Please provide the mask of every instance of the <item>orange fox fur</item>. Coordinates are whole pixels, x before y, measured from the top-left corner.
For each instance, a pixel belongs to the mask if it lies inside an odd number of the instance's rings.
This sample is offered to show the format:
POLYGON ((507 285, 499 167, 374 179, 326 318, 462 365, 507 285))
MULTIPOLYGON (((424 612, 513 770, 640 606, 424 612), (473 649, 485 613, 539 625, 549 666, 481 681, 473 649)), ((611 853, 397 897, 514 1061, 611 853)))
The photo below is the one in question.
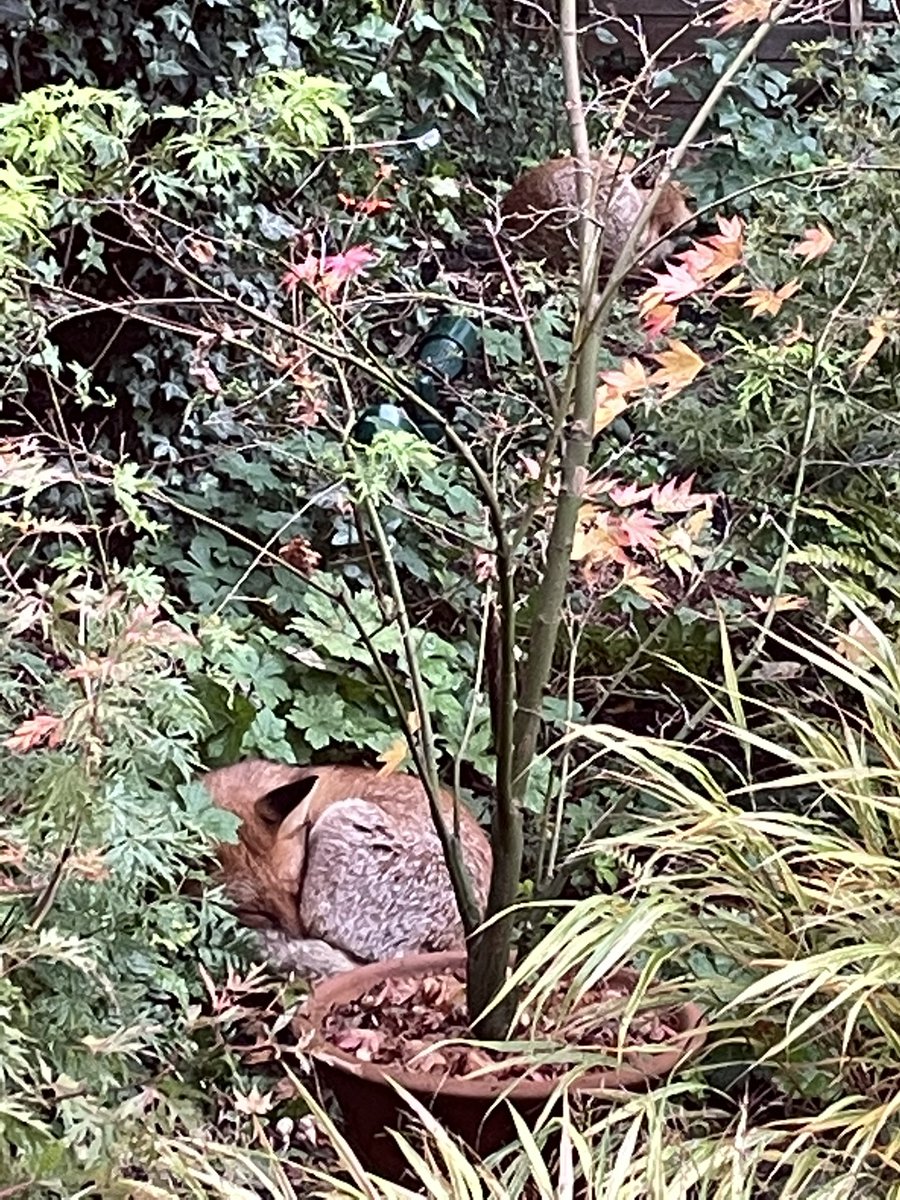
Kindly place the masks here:
MULTIPOLYGON (((544 163, 524 173, 503 199, 501 209, 505 228, 528 251, 560 265, 572 257, 577 245, 578 191, 578 163, 574 157, 561 157, 544 163)), ((601 259, 608 264, 618 256, 649 193, 633 184, 632 174, 639 164, 631 156, 608 157, 594 154, 592 158, 592 191, 596 221, 603 229, 601 259)), ((638 249, 648 249, 670 230, 687 225, 692 217, 684 189, 677 182, 665 184, 650 220, 641 237, 638 249)), ((656 264, 672 253, 672 244, 664 242, 646 255, 639 265, 645 267, 656 264)))
MULTIPOLYGON (((376 961, 418 951, 447 949, 462 943, 462 930, 448 873, 421 783, 409 775, 382 775, 371 769, 348 766, 294 767, 255 759, 210 772, 203 780, 215 804, 240 817, 239 841, 217 848, 224 886, 242 922, 258 930, 268 957, 274 965, 309 975, 331 974, 364 961, 376 961)), ((477 900, 483 911, 490 879, 491 853, 489 841, 469 811, 460 809, 460 837, 477 900)), ((453 798, 448 792, 440 793, 444 819, 452 824, 453 798)))

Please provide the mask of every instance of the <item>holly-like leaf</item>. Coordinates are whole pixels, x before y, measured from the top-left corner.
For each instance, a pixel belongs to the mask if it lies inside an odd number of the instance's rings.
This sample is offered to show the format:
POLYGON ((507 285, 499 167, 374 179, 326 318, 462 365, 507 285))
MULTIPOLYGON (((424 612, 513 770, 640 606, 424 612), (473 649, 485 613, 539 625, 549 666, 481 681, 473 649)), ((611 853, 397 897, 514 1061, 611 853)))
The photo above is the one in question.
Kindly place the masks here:
POLYGON ((815 227, 805 230, 803 239, 793 247, 792 254, 803 257, 805 263, 825 255, 835 245, 835 240, 832 234, 820 224, 815 227))
POLYGON ((668 344, 668 349, 651 356, 661 367, 649 377, 648 384, 664 387, 663 399, 671 398, 690 384, 704 366, 704 361, 689 347, 683 341, 671 340, 668 344))

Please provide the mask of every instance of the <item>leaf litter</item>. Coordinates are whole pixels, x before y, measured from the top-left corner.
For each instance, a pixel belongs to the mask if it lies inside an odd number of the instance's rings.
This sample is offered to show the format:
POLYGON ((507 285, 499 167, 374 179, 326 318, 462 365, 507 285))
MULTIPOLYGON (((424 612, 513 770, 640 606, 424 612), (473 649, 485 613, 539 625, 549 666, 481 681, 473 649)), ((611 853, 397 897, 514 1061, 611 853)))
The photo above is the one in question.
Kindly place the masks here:
POLYGON ((427 976, 383 980, 359 997, 331 1009, 321 1030, 329 1043, 363 1062, 401 1066, 408 1072, 456 1077, 489 1074, 492 1079, 548 1080, 563 1076, 590 1055, 604 1054, 607 1062, 615 1059, 620 1041, 624 1039, 626 1061, 644 1048, 674 1044, 680 1032, 676 1009, 651 1009, 631 1015, 623 1038, 621 1009, 631 989, 603 981, 588 992, 574 1011, 561 1018, 559 1012, 569 981, 563 980, 553 1002, 536 1013, 524 1013, 512 1030, 508 1044, 473 1044, 466 1010, 464 968, 427 976))

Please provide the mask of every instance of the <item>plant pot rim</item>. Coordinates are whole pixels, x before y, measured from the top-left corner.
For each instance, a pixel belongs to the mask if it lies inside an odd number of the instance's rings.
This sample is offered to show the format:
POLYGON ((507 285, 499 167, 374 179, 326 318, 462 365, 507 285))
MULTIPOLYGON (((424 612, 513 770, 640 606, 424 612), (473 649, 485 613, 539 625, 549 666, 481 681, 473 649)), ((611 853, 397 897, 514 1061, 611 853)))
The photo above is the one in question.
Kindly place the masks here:
MULTIPOLYGON (((293 1030, 307 1041, 303 1051, 314 1061, 379 1085, 391 1082, 416 1095, 494 1099, 506 1097, 520 1101, 548 1100, 565 1076, 535 1080, 490 1077, 463 1078, 411 1071, 399 1064, 365 1062, 329 1042, 321 1031, 328 1014, 334 1007, 354 999, 389 978, 417 978, 457 968, 466 963, 465 951, 411 955, 391 960, 367 964, 320 981, 292 1021, 293 1030)), ((629 1056, 632 1061, 586 1073, 578 1078, 573 1090, 579 1094, 592 1094, 635 1087, 666 1075, 705 1043, 707 1032, 702 1009, 691 1001, 675 1007, 679 1032, 688 1035, 678 1049, 639 1056, 642 1061, 636 1064, 637 1053, 629 1056)), ((619 981, 633 987, 639 976, 633 969, 619 968, 606 978, 611 982, 619 981)))

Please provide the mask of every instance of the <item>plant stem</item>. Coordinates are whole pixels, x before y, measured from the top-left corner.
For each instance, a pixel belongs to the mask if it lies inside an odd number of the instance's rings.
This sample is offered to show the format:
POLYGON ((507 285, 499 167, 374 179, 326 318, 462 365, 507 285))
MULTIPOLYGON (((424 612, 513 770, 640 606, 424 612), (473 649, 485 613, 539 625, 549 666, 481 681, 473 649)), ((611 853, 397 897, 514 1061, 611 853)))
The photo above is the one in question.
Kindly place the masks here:
MULTIPOLYGON (((591 165, 581 97, 577 57, 577 0, 561 0, 560 20, 567 107, 573 143, 578 152, 580 284, 581 300, 572 342, 578 348, 572 384, 567 396, 572 398, 572 419, 562 464, 562 480, 551 531, 543 579, 533 599, 533 613, 525 671, 512 728, 512 811, 494 831, 494 868, 487 911, 491 924, 477 935, 470 951, 469 1010, 480 1014, 503 986, 512 942, 514 916, 510 910, 516 899, 522 864, 522 806, 537 745, 543 699, 551 668, 569 576, 570 559, 592 440, 594 404, 601 325, 593 319, 597 288, 594 260, 595 224, 590 217, 591 165)), ((475 1036, 492 1039, 505 1037, 516 999, 512 994, 475 1023, 475 1036)))
POLYGON ((470 935, 479 924, 480 916, 470 877, 463 858, 460 840, 455 831, 448 829, 439 805, 440 788, 434 750, 434 737, 426 686, 420 670, 409 617, 387 536, 374 503, 368 498, 362 503, 374 534, 387 577, 389 591, 395 607, 396 619, 399 627, 416 710, 419 719, 424 773, 421 781, 427 794, 431 816, 449 872, 465 934, 470 935))

